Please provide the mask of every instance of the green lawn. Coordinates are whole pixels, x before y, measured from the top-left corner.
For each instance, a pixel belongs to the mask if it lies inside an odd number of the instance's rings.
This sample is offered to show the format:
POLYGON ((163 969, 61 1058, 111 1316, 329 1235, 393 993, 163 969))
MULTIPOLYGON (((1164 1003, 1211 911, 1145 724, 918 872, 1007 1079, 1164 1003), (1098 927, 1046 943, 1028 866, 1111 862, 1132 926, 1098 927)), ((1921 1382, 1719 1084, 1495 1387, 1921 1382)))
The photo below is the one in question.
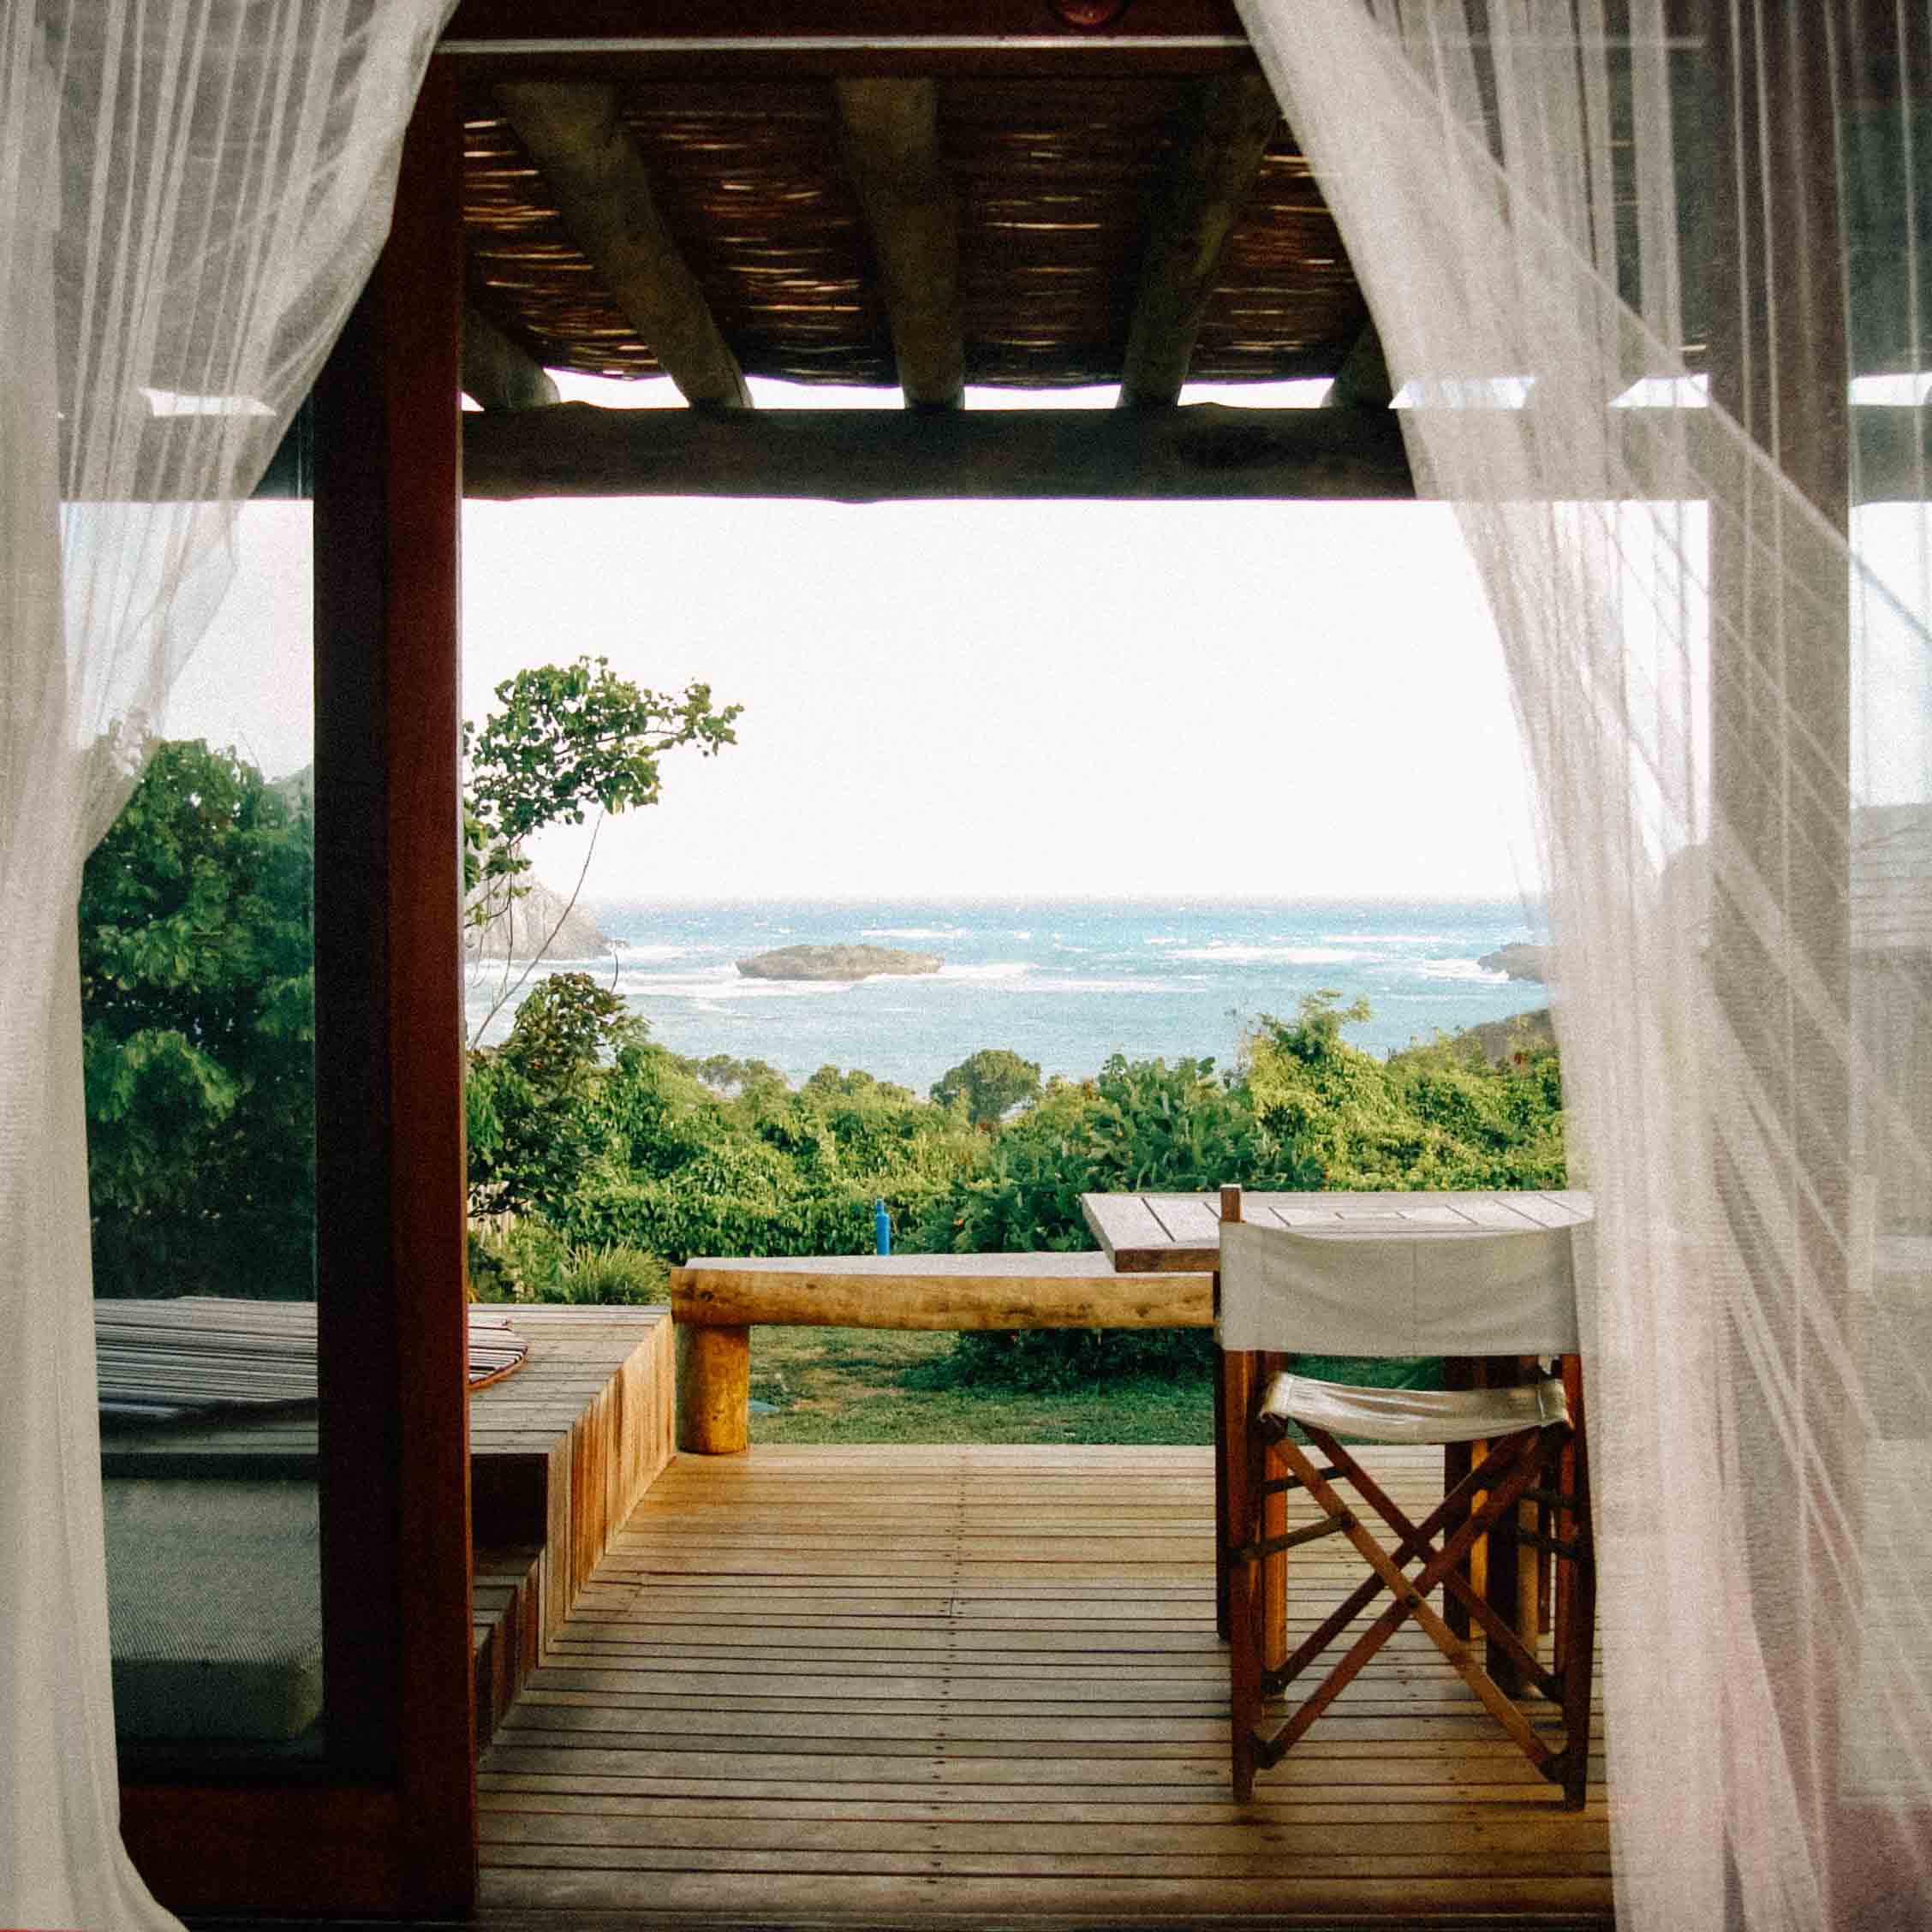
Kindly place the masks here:
POLYGON ((764 1327, 751 1331, 752 1397, 775 1404, 777 1413, 751 1416, 753 1444, 845 1442, 1206 1444, 1211 1440, 1212 1394, 1207 1377, 1181 1382, 1126 1378, 1087 1390, 1046 1392, 918 1386, 918 1370, 949 1353, 954 1338, 946 1333, 886 1330, 764 1327))

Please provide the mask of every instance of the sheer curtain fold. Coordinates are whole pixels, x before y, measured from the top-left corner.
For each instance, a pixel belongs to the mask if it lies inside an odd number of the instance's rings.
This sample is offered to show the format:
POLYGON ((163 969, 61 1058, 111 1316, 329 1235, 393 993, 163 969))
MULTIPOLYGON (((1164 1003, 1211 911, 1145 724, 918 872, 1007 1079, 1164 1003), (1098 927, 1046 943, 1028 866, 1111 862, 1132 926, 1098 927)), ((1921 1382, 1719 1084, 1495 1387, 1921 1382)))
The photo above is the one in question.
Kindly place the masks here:
POLYGON ((139 777, 148 725, 225 587, 232 516, 265 468, 367 274, 385 230, 403 128, 448 0, 0 0, 0 1924, 105 1928, 169 1926, 121 1851, 101 1522, 75 909, 81 864, 139 777))
POLYGON ((1590 1373, 1604 1577, 1602 1650, 1619 1922, 1632 1928, 1906 1926, 1932 1916, 1932 590, 1923 456, 1932 259, 1932 7, 1905 0, 1239 0, 1250 33, 1337 218, 1404 402, 1404 432, 1422 491, 1453 503, 1501 635, 1535 794, 1576 1174, 1599 1202, 1590 1373))

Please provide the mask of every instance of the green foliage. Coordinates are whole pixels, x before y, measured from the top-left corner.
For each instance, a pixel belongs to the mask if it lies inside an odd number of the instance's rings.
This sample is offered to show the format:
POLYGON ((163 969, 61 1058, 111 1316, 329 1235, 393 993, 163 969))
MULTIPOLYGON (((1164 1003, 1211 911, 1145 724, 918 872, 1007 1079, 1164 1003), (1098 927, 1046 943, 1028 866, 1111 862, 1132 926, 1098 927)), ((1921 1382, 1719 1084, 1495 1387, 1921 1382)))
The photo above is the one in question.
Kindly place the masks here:
MULTIPOLYGON (((1230 1181, 1284 1190, 1306 1184, 1299 1167, 1268 1142, 1243 1086, 1215 1077, 1212 1060, 1134 1062, 1115 1055, 1092 1082, 1055 1082, 1035 1106, 999 1130, 983 1172, 961 1175, 929 1211, 918 1231, 924 1245, 965 1252, 1083 1249, 1094 1243, 1077 1203, 1083 1192, 1204 1191, 1230 1181)), ((1073 1387, 1105 1373, 1202 1374, 1212 1358, 1211 1339, 1189 1331, 1036 1331, 962 1334, 957 1347, 963 1373, 1033 1388, 1073 1387)))
POLYGON ((620 1246, 599 1249, 575 1248, 534 1216, 487 1226, 473 1225, 468 1238, 468 1267, 472 1297, 480 1301, 610 1305, 661 1303, 668 1299, 668 1265, 659 1257, 620 1246))
MULTIPOLYGON (((200 742, 158 741, 130 802, 87 863, 79 903, 96 1279, 104 1295, 188 1291, 297 1296, 313 1293, 313 823, 304 794, 267 785, 253 765, 200 742)), ((643 689, 587 659, 524 671, 498 687, 498 709, 465 735, 473 789, 465 802, 465 871, 473 922, 484 925, 523 891, 524 841, 543 827, 657 802, 662 754, 687 744, 708 755, 730 742, 739 707, 715 709, 702 683, 674 698, 643 689)), ((623 1019, 581 989, 540 990, 526 1002, 510 1045, 480 1070, 468 1096, 469 1126, 478 1160, 472 1203, 483 1211, 537 1206, 575 1182, 576 1167, 598 1155, 588 1069, 623 1040, 623 1019)), ((102 755, 128 757, 128 742, 110 736, 102 755)))
POLYGON ((566 1200, 546 1205, 547 1216, 576 1243, 625 1243, 681 1261, 693 1255, 837 1254, 870 1249, 874 1202, 883 1197, 898 1227, 909 1227, 962 1168, 981 1157, 981 1141, 958 1116, 861 1071, 823 1068, 794 1094, 778 1076, 746 1078, 729 1099, 706 1082, 721 1070, 713 1062, 689 1062, 651 1044, 628 1047, 599 1078, 593 1111, 605 1139, 603 1156, 566 1200))
POLYGON ((472 925, 486 926, 527 890, 525 843, 534 833, 557 824, 581 824, 591 806, 612 814, 656 803, 661 796, 660 758, 667 750, 694 744, 706 756, 736 741, 732 726, 742 707, 713 710, 709 686, 693 683, 679 697, 653 692, 611 672, 606 658, 528 668, 495 687, 497 707, 480 730, 466 720, 462 742, 469 775, 464 822, 465 886, 472 925))
POLYGON ((599 1064, 645 1040, 647 1029, 619 997, 581 972, 553 974, 539 982, 517 1009, 510 1035, 499 1047, 472 1051, 465 1094, 469 1154, 469 1199, 472 1215, 483 1216, 551 1209, 568 1198, 600 1161, 610 1137, 610 1124, 596 1101, 599 1064))
POLYGON ((1212 1060, 1130 1062, 1117 1054, 1091 1082, 1053 1082, 1034 1107, 1000 1129, 980 1171, 961 1173, 920 1225, 921 1245, 961 1252, 1084 1249, 1093 1243, 1077 1205, 1081 1193, 1100 1191, 1201 1191, 1231 1180, 1282 1189, 1303 1184, 1297 1170, 1279 1158, 1263 1134, 1248 1094, 1241 1085, 1216 1077, 1212 1060))
POLYGON ((975 1126, 990 1129, 1015 1108, 1036 1100, 1041 1091, 1041 1066, 1007 1049, 988 1048, 978 1051, 945 1073, 930 1089, 932 1100, 943 1106, 961 1106, 975 1126))
POLYGON ((303 802, 266 784, 252 764, 197 741, 158 743, 140 785, 84 868, 79 912, 96 1292, 113 1296, 193 1292, 295 1297, 313 1294, 313 823, 303 802))
POLYGON ((1467 1041, 1439 1041, 1381 1060, 1346 1045, 1339 1037, 1342 1022, 1365 1017, 1365 1009, 1338 1010, 1332 993, 1305 999, 1294 1023, 1264 1017, 1246 1043, 1245 1081, 1264 1132, 1309 1176, 1306 1186, 1364 1190, 1561 1187, 1565 1176, 1560 1072, 1554 1046, 1522 1050, 1494 1067, 1467 1041))

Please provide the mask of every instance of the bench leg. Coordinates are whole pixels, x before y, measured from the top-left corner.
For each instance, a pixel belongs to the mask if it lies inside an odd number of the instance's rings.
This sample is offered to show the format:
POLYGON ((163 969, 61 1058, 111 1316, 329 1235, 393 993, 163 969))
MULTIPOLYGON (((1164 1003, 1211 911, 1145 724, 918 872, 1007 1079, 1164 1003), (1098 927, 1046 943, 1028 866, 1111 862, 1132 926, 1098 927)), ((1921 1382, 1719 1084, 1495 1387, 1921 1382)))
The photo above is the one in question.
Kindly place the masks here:
POLYGON ((715 1455, 741 1452, 748 1447, 749 1329, 743 1327, 713 1327, 679 1324, 677 1329, 677 1448, 685 1452, 715 1455))

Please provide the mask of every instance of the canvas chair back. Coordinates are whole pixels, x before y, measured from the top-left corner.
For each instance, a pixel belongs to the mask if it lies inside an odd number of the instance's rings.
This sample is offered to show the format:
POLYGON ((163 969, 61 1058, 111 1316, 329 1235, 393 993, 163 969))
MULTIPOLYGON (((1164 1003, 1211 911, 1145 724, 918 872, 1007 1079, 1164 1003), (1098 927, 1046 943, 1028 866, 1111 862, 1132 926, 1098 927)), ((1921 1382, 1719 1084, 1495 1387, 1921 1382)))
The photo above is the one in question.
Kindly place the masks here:
POLYGON ((1570 1228, 1481 1233, 1303 1231, 1225 1220, 1221 1227, 1218 1339, 1224 1351, 1368 1357, 1565 1355, 1578 1351, 1577 1273, 1570 1228))

